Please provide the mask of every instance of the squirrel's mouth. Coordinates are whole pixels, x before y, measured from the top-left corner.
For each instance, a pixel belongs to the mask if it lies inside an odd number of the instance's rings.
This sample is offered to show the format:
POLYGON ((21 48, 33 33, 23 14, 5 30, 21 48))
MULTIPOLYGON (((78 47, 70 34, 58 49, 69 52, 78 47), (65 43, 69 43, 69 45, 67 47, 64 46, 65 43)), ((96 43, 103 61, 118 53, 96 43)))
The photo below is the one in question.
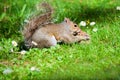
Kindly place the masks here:
POLYGON ((80 38, 82 39, 77 42, 80 43, 84 41, 85 42, 86 42, 90 41, 90 37, 87 35, 85 36, 82 37, 84 38, 80 38))
POLYGON ((85 42, 87 42, 91 39, 86 39, 88 40, 82 40, 78 41, 78 43, 85 42))

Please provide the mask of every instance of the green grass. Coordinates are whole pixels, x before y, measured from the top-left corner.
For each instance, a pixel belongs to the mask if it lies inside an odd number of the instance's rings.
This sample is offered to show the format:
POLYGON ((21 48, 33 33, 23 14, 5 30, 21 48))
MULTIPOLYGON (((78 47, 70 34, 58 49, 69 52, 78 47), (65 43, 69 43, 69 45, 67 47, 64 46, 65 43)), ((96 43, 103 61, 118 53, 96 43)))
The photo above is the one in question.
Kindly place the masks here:
POLYGON ((72 1, 66 0, 49 0, 48 2, 53 6, 55 10, 55 14, 53 15, 54 19, 52 20, 58 23, 62 21, 63 21, 64 17, 67 17, 78 24, 82 21, 88 21, 92 22, 93 21, 97 23, 93 26, 86 25, 88 26, 85 27, 80 27, 89 34, 90 34, 91 38, 90 42, 89 43, 73 44, 69 44, 57 45, 56 47, 52 47, 47 49, 36 49, 38 48, 31 49, 25 54, 23 55, 19 53, 20 51, 20 45, 16 47, 12 45, 12 41, 14 40, 18 43, 22 41, 23 37, 21 33, 21 29, 23 28, 24 20, 29 18, 28 17, 35 14, 36 13, 35 8, 35 4, 39 3, 39 1, 35 0, 9 0, 5 2, 4 1, 0 1, 0 6, 1 4, 0 11, 0 80, 29 80, 50 79, 54 80, 59 79, 57 80, 65 79, 63 80, 69 79, 67 80, 86 79, 104 79, 102 80, 109 79, 114 79, 119 80, 120 78, 120 24, 120 11, 116 10, 116 6, 120 6, 120 1, 118 0, 81 0, 83 1, 77 0, 72 1), (8 74, 3 74, 4 70, 5 70, 8 68, 12 69, 12 72, 8 74), (9 6, 6 11, 6 12, 3 11, 3 7, 5 6, 7 5, 9 6), (36 67, 37 70, 33 71, 30 71, 31 67, 36 67), (98 30, 97 32, 93 32, 93 28, 97 28, 98 30), (11 49, 13 49, 13 52, 11 52, 11 49))

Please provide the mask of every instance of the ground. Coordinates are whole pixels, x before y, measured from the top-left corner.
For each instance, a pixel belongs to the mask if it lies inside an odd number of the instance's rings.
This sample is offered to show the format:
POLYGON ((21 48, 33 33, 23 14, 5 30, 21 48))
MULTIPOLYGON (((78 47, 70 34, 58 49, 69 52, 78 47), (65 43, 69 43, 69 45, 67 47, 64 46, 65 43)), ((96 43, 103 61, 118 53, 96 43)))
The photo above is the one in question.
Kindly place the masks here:
POLYGON ((30 79, 34 80, 39 79, 56 79, 60 80, 62 79, 64 80, 69 79, 73 80, 80 79, 104 79, 102 80, 109 79, 120 79, 120 24, 120 1, 118 0, 98 0, 100 1, 92 0, 76 0, 72 1, 66 0, 56 0, 58 1, 48 0, 48 1, 54 8, 55 10, 53 16, 53 21, 56 23, 63 21, 64 17, 67 17, 78 24, 82 30, 87 32, 91 37, 91 40, 88 42, 84 42, 80 44, 77 43, 73 44, 65 44, 59 45, 59 44, 55 47, 40 49, 34 48, 27 51, 21 50, 20 51, 20 47, 19 43, 23 40, 23 37, 21 33, 24 23, 29 17, 37 12, 34 7, 39 3, 39 1, 31 0, 23 1, 25 0, 18 0, 20 1, 13 0, 12 3, 11 0, 10 0, 6 2, 2 1, 1 0, 1 5, 0 9, 2 13, 0 13, 0 38, 0 80, 8 80, 15 79, 23 80, 30 79), (83 26, 80 23, 81 21, 85 21, 87 25, 83 26), (95 22, 95 24, 91 26, 90 25, 91 22, 95 22))

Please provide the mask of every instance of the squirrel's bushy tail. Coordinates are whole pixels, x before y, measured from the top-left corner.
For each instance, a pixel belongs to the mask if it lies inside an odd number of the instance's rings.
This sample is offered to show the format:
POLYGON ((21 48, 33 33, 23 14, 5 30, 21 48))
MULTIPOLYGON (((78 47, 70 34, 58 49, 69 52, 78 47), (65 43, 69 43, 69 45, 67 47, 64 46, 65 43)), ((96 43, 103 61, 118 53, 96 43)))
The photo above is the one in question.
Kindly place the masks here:
POLYGON ((30 37, 31 39, 31 37, 35 31, 38 27, 39 26, 43 24, 51 19, 51 14, 52 16, 53 11, 52 7, 47 3, 43 3, 42 2, 41 7, 44 7, 46 9, 46 13, 45 13, 41 15, 35 16, 35 17, 30 19, 28 23, 24 26, 23 35, 25 39, 25 40, 29 40, 30 37))

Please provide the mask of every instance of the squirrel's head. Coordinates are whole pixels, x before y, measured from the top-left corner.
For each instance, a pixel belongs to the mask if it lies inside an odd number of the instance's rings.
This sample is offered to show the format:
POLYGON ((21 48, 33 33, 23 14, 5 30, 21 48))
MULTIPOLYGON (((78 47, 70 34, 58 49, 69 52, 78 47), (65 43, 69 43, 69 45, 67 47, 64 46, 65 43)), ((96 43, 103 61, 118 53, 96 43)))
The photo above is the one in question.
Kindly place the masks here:
POLYGON ((71 21, 70 20, 69 18, 65 18, 64 20, 69 27, 70 27, 70 32, 71 30, 72 35, 76 37, 76 41, 78 41, 78 42, 90 40, 90 36, 85 32, 81 30, 79 26, 75 23, 71 21))
POLYGON ((70 28, 71 32, 75 32, 78 31, 76 32, 80 31, 80 29, 76 23, 72 22, 69 18, 65 18, 64 21, 70 28))
POLYGON ((78 38, 78 42, 85 41, 86 41, 90 40, 90 36, 85 32, 81 30, 82 31, 77 32, 77 35, 74 35, 78 38))

